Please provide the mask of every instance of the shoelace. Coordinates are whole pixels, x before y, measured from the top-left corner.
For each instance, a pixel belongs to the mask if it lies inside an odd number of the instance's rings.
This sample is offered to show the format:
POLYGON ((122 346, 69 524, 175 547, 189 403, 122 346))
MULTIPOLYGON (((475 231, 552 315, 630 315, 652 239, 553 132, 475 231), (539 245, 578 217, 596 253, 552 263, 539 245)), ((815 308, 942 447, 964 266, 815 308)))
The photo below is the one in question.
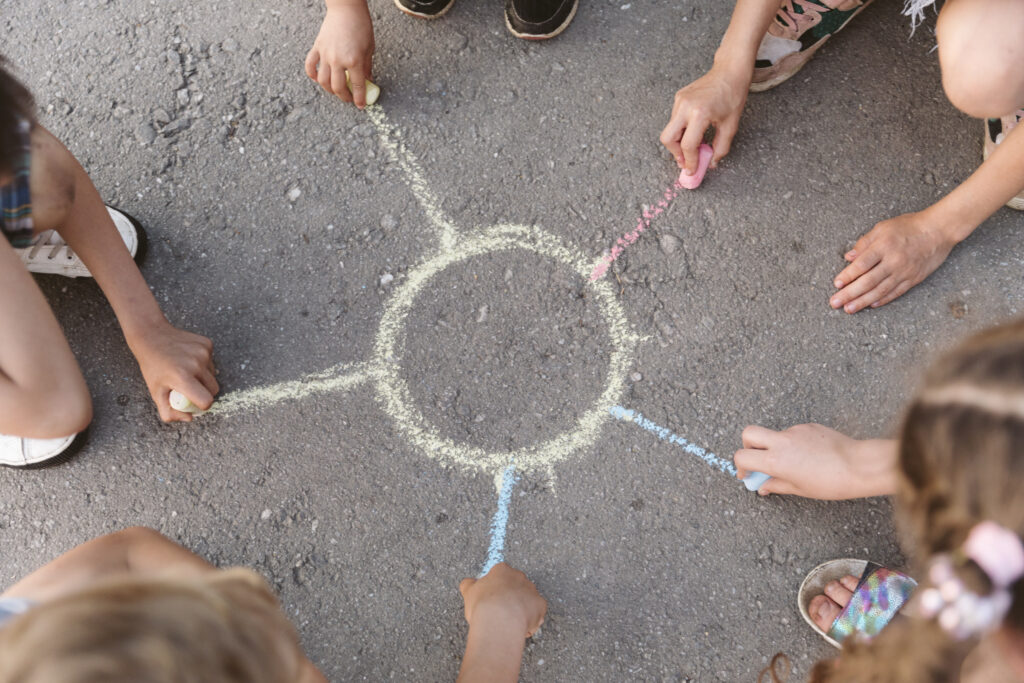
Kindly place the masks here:
POLYGON ((69 261, 75 259, 75 254, 71 248, 55 230, 48 230, 39 234, 36 239, 32 242, 28 252, 28 257, 31 261, 36 258, 40 251, 47 247, 51 247, 50 252, 44 256, 49 260, 56 259, 62 249, 66 251, 66 257, 69 261))
POLYGON ((812 26, 820 22, 822 14, 833 9, 813 0, 786 0, 775 17, 794 30, 799 30, 801 22, 812 26), (797 7, 802 12, 796 12, 797 7))

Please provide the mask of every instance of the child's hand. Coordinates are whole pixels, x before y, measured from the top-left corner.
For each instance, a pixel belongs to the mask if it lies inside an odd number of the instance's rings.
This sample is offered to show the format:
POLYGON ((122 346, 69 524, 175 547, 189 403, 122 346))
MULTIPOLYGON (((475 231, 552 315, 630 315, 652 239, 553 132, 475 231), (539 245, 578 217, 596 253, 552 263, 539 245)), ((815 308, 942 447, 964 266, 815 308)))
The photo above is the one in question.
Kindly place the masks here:
POLYGON ((319 33, 305 61, 305 73, 329 92, 346 102, 354 102, 361 110, 366 104, 366 81, 372 75, 372 62, 375 46, 372 22, 365 0, 329 0, 327 12, 319 33), (350 83, 345 80, 347 70, 350 83))
POLYGON ((750 73, 745 79, 741 76, 731 76, 713 67, 709 72, 676 93, 671 119, 661 133, 660 141, 671 152, 679 167, 687 169, 691 174, 696 171, 698 164, 698 148, 708 127, 713 126, 716 132, 712 145, 714 152, 711 163, 712 168, 716 167, 719 160, 728 154, 732 140, 737 131, 750 83, 750 73))
POLYGON ((547 608, 547 603, 524 573, 499 562, 482 579, 466 578, 461 582, 459 588, 465 602, 465 617, 471 628, 496 621, 503 624, 514 623, 521 625, 524 638, 532 637, 543 623, 547 608))
POLYGON ((165 321, 130 339, 130 345, 163 422, 192 421, 192 414, 175 410, 170 406, 169 395, 171 390, 177 390, 202 410, 208 410, 219 390, 212 358, 213 344, 208 338, 178 329, 165 321))
POLYGON ((856 440, 818 424, 801 424, 779 432, 761 426, 748 426, 742 433, 743 448, 735 453, 734 460, 740 480, 755 470, 772 476, 759 490, 760 496, 772 493, 794 495, 824 500, 840 500, 896 493, 897 442, 886 440, 856 440))
POLYGON ((830 298, 832 308, 842 308, 848 313, 855 313, 866 307, 877 308, 897 298, 922 281, 943 263, 957 242, 931 221, 926 212, 902 215, 879 223, 860 239, 844 257, 850 263, 836 278, 834 284, 839 291, 830 298))

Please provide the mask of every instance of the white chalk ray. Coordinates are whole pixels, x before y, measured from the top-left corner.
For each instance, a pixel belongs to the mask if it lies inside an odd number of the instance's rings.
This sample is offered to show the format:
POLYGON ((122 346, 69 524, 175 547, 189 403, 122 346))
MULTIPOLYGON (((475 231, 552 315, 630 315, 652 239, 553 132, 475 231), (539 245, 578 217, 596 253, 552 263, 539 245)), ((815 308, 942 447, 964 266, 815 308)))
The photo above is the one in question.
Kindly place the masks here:
POLYGON ((378 374, 372 367, 364 363, 338 364, 326 370, 309 374, 299 379, 269 385, 234 391, 219 397, 207 413, 223 415, 247 411, 253 411, 281 403, 295 401, 313 395, 347 390, 371 380, 378 374))
POLYGON ((453 250, 458 237, 458 229, 445 215, 438 201, 429 188, 417 159, 402 141, 400 132, 391 125, 383 109, 378 106, 370 106, 365 110, 376 129, 381 144, 395 162, 399 164, 406 176, 409 187, 425 214, 437 231, 441 250, 445 252, 453 250))

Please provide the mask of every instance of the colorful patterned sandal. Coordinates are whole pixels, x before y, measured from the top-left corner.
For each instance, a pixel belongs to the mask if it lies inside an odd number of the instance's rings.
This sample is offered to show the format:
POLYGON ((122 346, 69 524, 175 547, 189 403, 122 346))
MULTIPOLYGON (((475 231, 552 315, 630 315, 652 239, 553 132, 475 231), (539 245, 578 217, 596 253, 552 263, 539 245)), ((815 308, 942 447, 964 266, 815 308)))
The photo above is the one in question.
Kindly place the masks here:
POLYGON ((917 585, 915 580, 903 573, 883 567, 875 563, 856 559, 837 559, 822 564, 812 570, 801 584, 798 595, 798 607, 805 621, 830 644, 839 648, 844 638, 852 634, 868 639, 876 635, 888 624, 908 600, 917 585), (826 584, 848 576, 860 576, 857 588, 850 601, 835 620, 827 632, 821 629, 810 616, 809 607, 811 601, 815 596, 824 594, 826 584))

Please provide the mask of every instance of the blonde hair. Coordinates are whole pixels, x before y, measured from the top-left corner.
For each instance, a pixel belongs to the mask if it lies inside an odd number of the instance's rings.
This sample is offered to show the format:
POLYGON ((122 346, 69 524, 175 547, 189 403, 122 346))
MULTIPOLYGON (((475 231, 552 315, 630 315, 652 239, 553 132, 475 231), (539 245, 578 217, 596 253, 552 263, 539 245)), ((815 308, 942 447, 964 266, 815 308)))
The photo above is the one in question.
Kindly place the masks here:
MULTIPOLYGON (((1024 537, 1024 387, 1024 320, 979 333, 939 362, 928 373, 924 387, 908 408, 901 435, 899 462, 901 485, 896 508, 911 534, 918 561, 916 575, 924 580, 929 558, 958 551, 975 525, 988 519, 1024 537)), ((821 662, 812 670, 811 681, 934 683, 959 680, 964 658, 978 643, 977 637, 958 642, 929 618, 897 619, 870 643, 846 642, 839 659, 821 662)), ((961 559, 955 572, 972 591, 984 596, 993 590, 990 580, 973 561, 961 559)), ((1012 604, 1002 626, 1024 633, 1024 579, 1011 586, 1012 604)))
POLYGON ((0 683, 295 683, 303 660, 296 633, 263 578, 248 569, 230 569, 195 578, 135 578, 114 580, 43 604, 23 614, 0 631, 0 683))

